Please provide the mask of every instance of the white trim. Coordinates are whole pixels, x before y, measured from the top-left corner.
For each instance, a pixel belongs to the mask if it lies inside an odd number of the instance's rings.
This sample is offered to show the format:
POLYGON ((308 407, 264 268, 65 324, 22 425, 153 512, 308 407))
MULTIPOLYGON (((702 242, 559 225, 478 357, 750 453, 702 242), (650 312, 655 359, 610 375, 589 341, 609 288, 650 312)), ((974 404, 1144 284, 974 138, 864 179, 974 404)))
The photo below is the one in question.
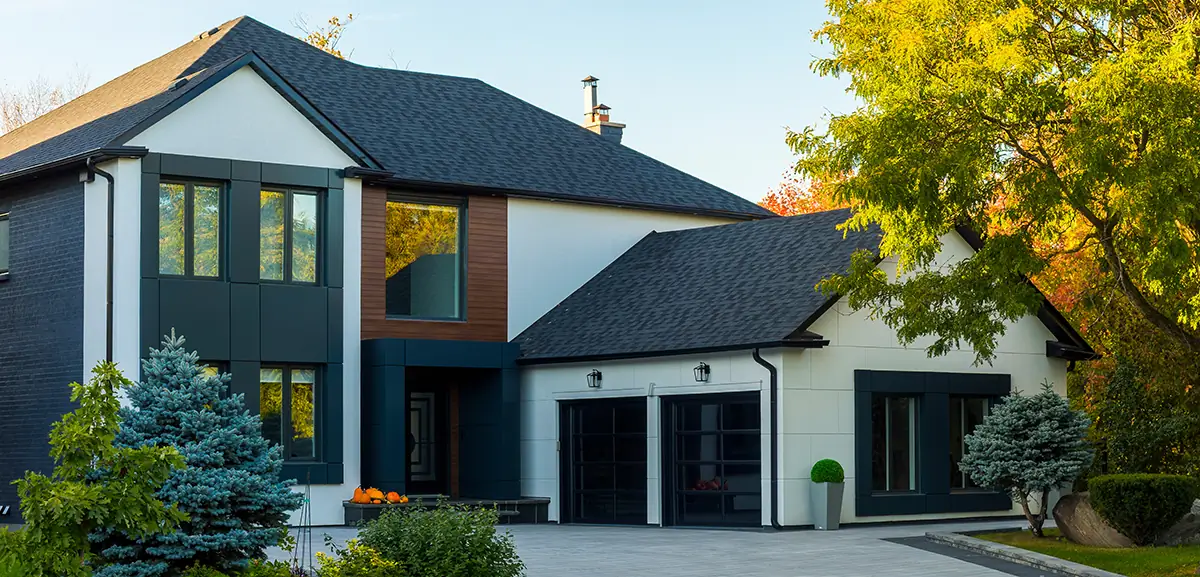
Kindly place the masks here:
MULTIPOLYGON (((141 159, 120 159, 113 162, 108 169, 115 177, 114 219, 113 306, 113 359, 128 379, 135 381, 140 380, 140 361, 143 348, 140 342, 141 332, 141 269, 141 159)), ((148 346, 158 346, 156 342, 144 344, 148 346)))
MULTIPOLYGON (((80 173, 80 179, 84 182, 83 311, 83 342, 82 377, 85 381, 90 378, 90 372, 106 355, 107 236, 107 180, 98 176, 91 182, 86 181, 87 171, 80 173)), ((105 163, 110 170, 112 163, 105 163)))

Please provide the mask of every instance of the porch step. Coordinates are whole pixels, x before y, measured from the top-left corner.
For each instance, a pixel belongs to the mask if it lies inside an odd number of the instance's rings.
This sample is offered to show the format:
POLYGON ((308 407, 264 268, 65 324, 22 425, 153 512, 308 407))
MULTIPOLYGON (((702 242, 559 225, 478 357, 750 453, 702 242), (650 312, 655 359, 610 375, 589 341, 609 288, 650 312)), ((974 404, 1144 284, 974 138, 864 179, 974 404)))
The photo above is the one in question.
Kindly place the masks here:
POLYGON ((500 524, 526 524, 547 523, 550 498, 533 497, 505 500, 464 498, 452 499, 437 495, 410 495, 408 504, 360 504, 343 501, 345 526, 357 526, 364 522, 376 519, 388 508, 417 506, 429 508, 435 507, 440 497, 447 503, 479 507, 496 508, 500 524))

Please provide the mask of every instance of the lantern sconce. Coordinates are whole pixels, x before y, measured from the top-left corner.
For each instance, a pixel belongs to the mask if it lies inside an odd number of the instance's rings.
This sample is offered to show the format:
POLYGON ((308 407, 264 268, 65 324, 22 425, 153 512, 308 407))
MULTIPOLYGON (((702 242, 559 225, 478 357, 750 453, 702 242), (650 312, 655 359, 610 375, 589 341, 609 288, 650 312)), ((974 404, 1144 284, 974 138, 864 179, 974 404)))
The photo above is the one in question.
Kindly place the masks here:
POLYGON ((600 388, 602 383, 602 374, 598 369, 594 369, 589 373, 587 375, 587 383, 589 388, 600 388))
POLYGON ((694 377, 697 382, 708 382, 711 372, 710 366, 703 362, 694 368, 694 377))

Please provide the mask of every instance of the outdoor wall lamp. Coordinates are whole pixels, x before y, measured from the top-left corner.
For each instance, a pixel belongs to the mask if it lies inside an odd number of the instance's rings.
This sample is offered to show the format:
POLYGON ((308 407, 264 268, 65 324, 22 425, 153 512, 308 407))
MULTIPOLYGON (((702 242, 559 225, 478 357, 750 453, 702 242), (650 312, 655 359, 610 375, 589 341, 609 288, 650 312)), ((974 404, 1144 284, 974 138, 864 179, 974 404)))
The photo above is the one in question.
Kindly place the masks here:
POLYGON ((600 388, 602 383, 602 374, 598 369, 594 369, 589 373, 587 375, 587 382, 589 388, 600 388))
POLYGON ((710 366, 703 362, 694 368, 694 377, 697 382, 708 382, 711 372, 710 366))

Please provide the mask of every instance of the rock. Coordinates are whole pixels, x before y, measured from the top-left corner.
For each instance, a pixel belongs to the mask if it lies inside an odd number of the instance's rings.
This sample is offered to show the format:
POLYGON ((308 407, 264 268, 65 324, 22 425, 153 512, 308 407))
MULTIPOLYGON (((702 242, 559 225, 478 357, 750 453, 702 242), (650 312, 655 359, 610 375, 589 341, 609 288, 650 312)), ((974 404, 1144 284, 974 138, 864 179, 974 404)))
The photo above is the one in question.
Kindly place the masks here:
POLYGON ((1055 506, 1052 512, 1057 526, 1063 536, 1073 543, 1098 547, 1121 548, 1132 547, 1133 543, 1106 523, 1091 506, 1088 492, 1083 492, 1063 496, 1055 506))
POLYGON ((1185 515, 1182 519, 1156 539, 1155 546, 1170 546, 1200 544, 1200 498, 1194 502, 1190 512, 1185 515))

